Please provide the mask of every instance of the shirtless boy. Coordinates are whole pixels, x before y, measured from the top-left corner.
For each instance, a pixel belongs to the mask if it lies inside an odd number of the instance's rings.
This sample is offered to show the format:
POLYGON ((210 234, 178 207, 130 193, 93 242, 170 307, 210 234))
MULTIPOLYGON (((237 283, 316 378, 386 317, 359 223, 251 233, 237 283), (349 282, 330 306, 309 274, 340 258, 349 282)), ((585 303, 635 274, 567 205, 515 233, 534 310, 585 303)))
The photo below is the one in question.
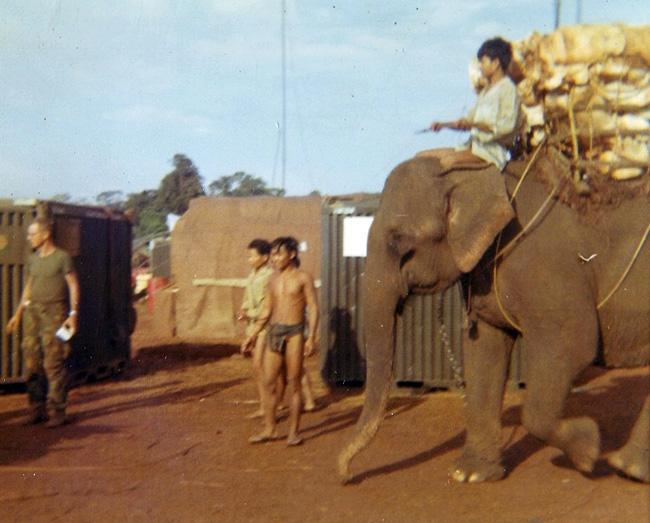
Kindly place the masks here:
POLYGON ((313 277, 299 268, 298 243, 294 237, 279 237, 272 242, 271 259, 277 272, 271 276, 263 309, 255 323, 255 327, 244 343, 245 347, 253 344, 256 337, 269 323, 266 349, 263 356, 264 382, 262 401, 262 406, 264 413, 264 430, 248 439, 250 443, 259 443, 277 439, 276 422, 277 397, 274 390, 276 382, 284 364, 286 369, 286 376, 290 394, 289 430, 287 440, 287 446, 301 445, 302 441, 298 434, 302 400, 301 393, 301 378, 303 367, 303 356, 311 356, 317 349, 318 307, 313 277), (308 336, 304 337, 305 312, 308 317, 308 336))

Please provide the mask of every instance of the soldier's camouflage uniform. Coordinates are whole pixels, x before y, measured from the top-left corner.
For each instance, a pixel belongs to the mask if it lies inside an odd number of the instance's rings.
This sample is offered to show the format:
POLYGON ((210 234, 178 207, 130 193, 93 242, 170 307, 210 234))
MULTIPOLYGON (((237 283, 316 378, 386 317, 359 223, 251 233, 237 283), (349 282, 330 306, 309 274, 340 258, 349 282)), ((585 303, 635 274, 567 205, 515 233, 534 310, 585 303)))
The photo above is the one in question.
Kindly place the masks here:
POLYGON ((65 367, 65 361, 70 353, 69 344, 58 339, 55 334, 67 317, 67 307, 65 303, 58 302, 52 303, 39 303, 31 302, 24 310, 23 338, 22 345, 25 367, 24 371, 26 380, 30 411, 38 411, 45 408, 47 399, 47 412, 64 412, 67 405, 67 375, 65 367))
POLYGON ((22 350, 24 359, 24 376, 26 381, 30 411, 33 417, 44 417, 46 407, 49 418, 64 416, 67 403, 67 377, 65 362, 70 354, 70 345, 56 337, 56 333, 68 316, 67 298, 68 290, 66 275, 74 270, 72 259, 65 251, 55 248, 54 252, 43 258, 34 253, 28 260, 26 268, 32 283, 30 299, 24 309, 22 350))

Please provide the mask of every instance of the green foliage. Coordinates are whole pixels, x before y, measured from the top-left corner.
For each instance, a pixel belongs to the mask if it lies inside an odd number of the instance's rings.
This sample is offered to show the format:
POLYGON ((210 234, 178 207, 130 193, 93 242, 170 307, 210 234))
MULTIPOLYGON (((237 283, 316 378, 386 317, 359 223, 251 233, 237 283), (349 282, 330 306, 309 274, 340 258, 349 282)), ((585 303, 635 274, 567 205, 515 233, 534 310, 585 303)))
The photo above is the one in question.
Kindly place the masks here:
POLYGON ((109 207, 113 209, 122 210, 124 207, 125 202, 124 199, 124 192, 117 190, 111 190, 109 191, 105 191, 97 195, 95 199, 97 204, 109 207))
POLYGON ((134 235, 137 239, 155 235, 166 231, 166 213, 157 208, 156 203, 158 191, 154 190, 146 190, 141 192, 129 194, 127 199, 122 206, 133 215, 134 229, 134 235))
POLYGON ((239 171, 229 176, 224 176, 210 183, 208 187, 209 193, 212 196, 246 197, 267 195, 272 196, 284 196, 285 192, 283 189, 273 188, 269 188, 264 180, 241 171, 239 171))
POLYGON ((73 200, 72 199, 71 195, 68 193, 59 193, 54 195, 49 198, 52 201, 64 203, 69 203, 73 200))
POLYGON ((172 160, 174 169, 163 178, 159 187, 155 203, 157 209, 165 213, 173 213, 181 216, 188 208, 190 200, 196 197, 206 195, 202 186, 202 180, 197 168, 187 156, 180 154, 175 154, 172 160))

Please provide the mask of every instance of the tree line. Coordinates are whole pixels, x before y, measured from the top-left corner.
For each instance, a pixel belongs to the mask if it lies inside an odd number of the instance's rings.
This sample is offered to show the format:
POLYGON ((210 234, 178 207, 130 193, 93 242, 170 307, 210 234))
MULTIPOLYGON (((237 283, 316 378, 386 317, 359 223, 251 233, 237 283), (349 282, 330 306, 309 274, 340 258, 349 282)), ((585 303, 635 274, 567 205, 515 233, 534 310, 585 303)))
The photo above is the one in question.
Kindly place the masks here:
MULTIPOLYGON (((269 187, 263 179, 241 171, 217 179, 208 184, 206 192, 197 167, 185 154, 175 154, 172 160, 173 169, 162 178, 158 189, 150 189, 126 195, 120 190, 105 191, 97 195, 94 203, 114 209, 132 213, 134 225, 134 237, 139 238, 150 237, 167 231, 166 218, 168 214, 182 215, 188 208, 190 199, 205 195, 219 197, 284 196, 285 192, 283 189, 269 187)), ((89 203, 87 202, 77 202, 68 194, 59 194, 51 198, 55 200, 74 203, 89 203)), ((311 194, 318 194, 317 190, 311 194)))

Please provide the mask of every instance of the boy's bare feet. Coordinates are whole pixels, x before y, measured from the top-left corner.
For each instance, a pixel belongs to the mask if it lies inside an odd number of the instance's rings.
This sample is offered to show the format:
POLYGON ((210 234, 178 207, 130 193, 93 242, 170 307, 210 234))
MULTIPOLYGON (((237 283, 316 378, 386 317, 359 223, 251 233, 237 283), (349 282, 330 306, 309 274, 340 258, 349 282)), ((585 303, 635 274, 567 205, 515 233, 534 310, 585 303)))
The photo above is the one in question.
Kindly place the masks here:
POLYGON ((303 443, 303 439, 298 436, 292 436, 294 437, 289 437, 287 440, 287 447, 298 446, 302 444, 303 443))
POLYGON ((278 438, 276 433, 271 433, 263 432, 252 436, 248 438, 248 442, 252 444, 256 444, 261 443, 277 440, 278 438))
POLYGON ((246 419, 257 419, 262 417, 263 415, 263 410, 261 409, 259 409, 248 415, 247 414, 246 419))

